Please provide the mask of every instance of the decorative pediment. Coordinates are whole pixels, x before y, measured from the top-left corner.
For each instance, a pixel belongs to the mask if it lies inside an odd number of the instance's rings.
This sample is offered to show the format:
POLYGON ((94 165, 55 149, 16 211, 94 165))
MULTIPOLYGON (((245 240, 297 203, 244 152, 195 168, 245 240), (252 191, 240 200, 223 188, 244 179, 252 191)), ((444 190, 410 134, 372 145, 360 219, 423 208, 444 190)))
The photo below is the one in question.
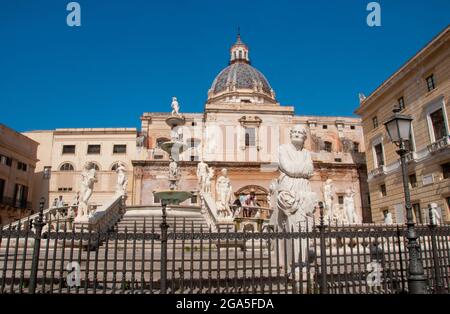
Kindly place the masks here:
POLYGON ((243 116, 238 120, 241 125, 241 126, 245 127, 246 126, 251 126, 251 125, 259 127, 262 122, 262 119, 257 116, 243 116))

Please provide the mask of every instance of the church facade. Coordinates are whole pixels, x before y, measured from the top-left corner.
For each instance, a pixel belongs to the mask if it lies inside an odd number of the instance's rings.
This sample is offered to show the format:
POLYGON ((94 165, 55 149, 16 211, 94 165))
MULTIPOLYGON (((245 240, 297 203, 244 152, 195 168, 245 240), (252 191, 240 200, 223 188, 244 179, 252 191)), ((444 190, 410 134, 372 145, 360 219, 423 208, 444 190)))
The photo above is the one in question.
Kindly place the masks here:
MULTIPOLYGON (((361 119, 352 117, 298 116, 292 106, 281 105, 277 100, 275 92, 264 75, 250 63, 249 47, 239 38, 231 48, 229 64, 215 78, 208 92, 204 111, 200 113, 184 113, 182 102, 180 112, 185 118, 185 124, 176 129, 177 135, 189 148, 180 156, 181 179, 178 186, 182 190, 192 191, 192 197, 183 204, 189 206, 198 206, 200 202, 196 172, 197 165, 201 159, 216 171, 211 185, 214 196, 215 181, 223 168, 227 169, 235 196, 255 191, 260 206, 266 206, 270 182, 278 176, 278 146, 289 142, 289 131, 297 123, 307 128, 309 134, 304 148, 311 151, 314 167, 314 175, 311 179, 312 190, 323 200, 323 186, 326 180, 332 179, 334 187, 334 205, 342 208, 345 191, 349 189, 353 190, 357 214, 363 222, 371 222, 370 206, 365 159, 365 150, 361 119)), ((62 132, 69 142, 65 145, 76 145, 77 141, 85 143, 80 156, 71 161, 72 167, 60 168, 65 164, 62 150, 65 144, 61 142, 61 131, 48 131, 49 134, 59 134, 59 141, 41 141, 37 156, 53 151, 45 162, 53 165, 50 178, 48 196, 50 200, 62 193, 67 201, 73 198, 78 188, 79 176, 83 162, 87 162, 94 155, 103 183, 95 187, 92 199, 100 203, 114 192, 111 184, 115 179, 114 164, 122 160, 127 168, 129 178, 128 203, 134 206, 158 206, 160 201, 152 195, 154 190, 168 188, 168 174, 169 156, 161 148, 161 144, 169 140, 172 134, 165 120, 171 114, 146 112, 141 115, 141 130, 109 129, 83 131, 79 129, 67 129, 62 132), (94 150, 102 150, 102 145, 111 145, 111 154, 90 154, 84 150, 95 144, 94 150), (122 145, 120 154, 114 153, 115 145, 122 145), (64 188, 56 181, 64 177, 64 188), (116 144, 115 134, 123 141, 116 144)), ((36 132, 27 132, 26 135, 40 142, 36 132)), ((37 167, 45 168, 39 161, 37 167)))

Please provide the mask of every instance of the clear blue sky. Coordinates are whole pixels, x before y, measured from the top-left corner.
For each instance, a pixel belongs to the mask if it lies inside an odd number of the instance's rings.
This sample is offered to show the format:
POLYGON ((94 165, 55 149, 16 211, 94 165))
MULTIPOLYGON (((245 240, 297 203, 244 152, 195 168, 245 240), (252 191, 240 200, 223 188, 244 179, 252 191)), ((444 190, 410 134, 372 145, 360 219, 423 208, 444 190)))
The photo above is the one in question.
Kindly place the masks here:
POLYGON ((243 40, 249 45, 252 64, 266 75, 282 105, 294 105, 299 115, 352 115, 358 104, 358 92, 369 94, 391 74, 450 23, 450 0, 381 0, 382 27, 369 28, 366 23, 366 6, 371 0, 316 0, 312 1, 286 0, 249 0, 245 1, 199 0, 80 0, 82 27, 68 27, 66 23, 66 0, 0 0, 0 122, 20 131, 69 127, 139 127, 142 112, 169 111, 172 96, 178 96, 182 112, 202 112, 207 95, 207 91, 218 72, 227 65, 229 47, 235 40, 238 25, 240 25, 243 40))

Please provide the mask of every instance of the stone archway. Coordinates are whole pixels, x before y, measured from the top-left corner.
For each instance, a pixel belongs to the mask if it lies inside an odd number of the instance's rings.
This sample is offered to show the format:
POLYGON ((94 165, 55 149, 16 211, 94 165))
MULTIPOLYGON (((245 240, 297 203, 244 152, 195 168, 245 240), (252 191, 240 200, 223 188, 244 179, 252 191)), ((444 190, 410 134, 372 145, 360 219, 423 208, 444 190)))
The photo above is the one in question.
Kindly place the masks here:
POLYGON ((268 195, 268 190, 260 186, 256 185, 248 185, 241 188, 234 193, 235 197, 238 198, 240 194, 249 195, 252 190, 254 190, 256 195, 257 203, 262 207, 268 207, 267 197, 268 195))

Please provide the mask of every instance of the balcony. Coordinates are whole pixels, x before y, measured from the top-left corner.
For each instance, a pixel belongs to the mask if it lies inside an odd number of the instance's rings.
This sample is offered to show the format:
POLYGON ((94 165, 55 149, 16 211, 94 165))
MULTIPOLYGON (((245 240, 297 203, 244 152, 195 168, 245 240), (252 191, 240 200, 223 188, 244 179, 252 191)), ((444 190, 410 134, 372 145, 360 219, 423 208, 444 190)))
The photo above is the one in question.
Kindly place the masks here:
POLYGON ((448 136, 442 138, 431 144, 427 146, 428 150, 431 154, 434 154, 446 149, 448 149, 450 146, 450 135, 446 135, 448 136))
POLYGON ((379 167, 372 170, 369 175, 372 177, 375 177, 380 176, 386 174, 386 168, 383 164, 382 166, 379 166, 379 167))
POLYGON ((30 210, 32 209, 32 205, 31 202, 27 202, 26 200, 14 200, 13 198, 9 197, 2 197, 4 198, 0 199, 0 204, 8 207, 20 209, 26 209, 30 210))
POLYGON ((406 161, 407 163, 411 162, 415 162, 415 161, 417 158, 417 153, 415 152, 410 152, 405 155, 406 161))

